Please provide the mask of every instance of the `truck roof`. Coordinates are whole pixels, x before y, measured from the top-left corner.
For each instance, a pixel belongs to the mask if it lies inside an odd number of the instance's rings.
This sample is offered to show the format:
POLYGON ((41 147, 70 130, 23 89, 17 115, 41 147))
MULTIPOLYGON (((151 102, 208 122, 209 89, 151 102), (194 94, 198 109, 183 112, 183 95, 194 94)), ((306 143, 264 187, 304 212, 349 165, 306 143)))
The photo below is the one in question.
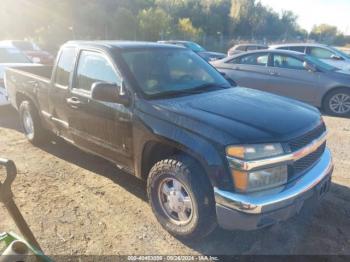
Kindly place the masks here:
POLYGON ((179 46, 174 46, 167 44, 163 44, 154 42, 132 41, 124 41, 108 40, 104 40, 102 41, 70 41, 65 44, 66 45, 75 45, 82 46, 82 45, 98 47, 110 48, 127 49, 131 49, 158 48, 165 48, 169 49, 169 47, 172 48, 184 48, 179 46))

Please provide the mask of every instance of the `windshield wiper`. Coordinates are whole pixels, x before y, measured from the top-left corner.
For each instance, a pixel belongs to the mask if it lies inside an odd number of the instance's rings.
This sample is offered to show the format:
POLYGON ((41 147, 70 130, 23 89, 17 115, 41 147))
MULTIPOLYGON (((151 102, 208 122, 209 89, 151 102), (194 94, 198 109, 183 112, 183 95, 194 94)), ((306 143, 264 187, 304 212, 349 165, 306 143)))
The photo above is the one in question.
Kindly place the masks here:
POLYGON ((205 92, 211 89, 216 89, 214 90, 227 88, 231 87, 226 84, 206 83, 201 85, 200 85, 190 89, 178 90, 174 90, 168 91, 153 95, 153 98, 158 98, 167 97, 175 95, 180 95, 197 94, 205 92))

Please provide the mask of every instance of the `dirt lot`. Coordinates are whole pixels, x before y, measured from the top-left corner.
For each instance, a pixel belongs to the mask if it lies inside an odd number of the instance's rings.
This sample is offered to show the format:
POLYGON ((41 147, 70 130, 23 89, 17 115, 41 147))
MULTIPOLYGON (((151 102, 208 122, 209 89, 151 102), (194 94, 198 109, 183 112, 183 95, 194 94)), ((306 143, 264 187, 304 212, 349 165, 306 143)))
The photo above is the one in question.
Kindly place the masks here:
MULTIPOLYGON (((17 115, 13 110, 0 108, 0 156, 13 159, 18 166, 19 174, 14 184, 15 199, 46 253, 50 255, 69 254, 187 254, 350 254, 350 119, 325 117, 330 132, 329 145, 333 153, 336 167, 331 191, 319 207, 311 214, 304 214, 287 222, 255 232, 229 232, 219 229, 207 239, 199 242, 182 242, 174 238, 161 228, 154 217, 147 203, 145 184, 137 179, 120 171, 108 162, 85 153, 59 140, 38 148, 33 146, 26 141, 19 128, 17 115)), ((0 203, 0 231, 18 231, 2 205, 0 203)))

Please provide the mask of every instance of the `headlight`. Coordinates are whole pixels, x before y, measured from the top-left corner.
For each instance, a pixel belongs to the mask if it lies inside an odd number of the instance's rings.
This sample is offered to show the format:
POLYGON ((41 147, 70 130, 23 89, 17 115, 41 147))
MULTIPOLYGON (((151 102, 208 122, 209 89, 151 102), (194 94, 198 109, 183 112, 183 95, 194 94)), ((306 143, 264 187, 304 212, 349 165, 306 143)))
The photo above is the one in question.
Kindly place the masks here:
POLYGON ((258 170, 246 171, 237 169, 235 165, 231 163, 234 158, 239 159, 244 161, 257 160, 277 156, 284 154, 284 151, 281 144, 256 144, 258 145, 235 146, 227 147, 226 151, 231 168, 231 172, 235 187, 237 191, 244 192, 249 192, 262 190, 282 185, 286 183, 288 179, 288 172, 287 165, 282 165, 258 170))
POLYGON ((256 160, 258 159, 271 157, 281 155, 285 152, 284 151, 281 144, 258 144, 254 145, 238 146, 231 146, 227 147, 226 152, 229 157, 232 157, 244 160, 256 160))

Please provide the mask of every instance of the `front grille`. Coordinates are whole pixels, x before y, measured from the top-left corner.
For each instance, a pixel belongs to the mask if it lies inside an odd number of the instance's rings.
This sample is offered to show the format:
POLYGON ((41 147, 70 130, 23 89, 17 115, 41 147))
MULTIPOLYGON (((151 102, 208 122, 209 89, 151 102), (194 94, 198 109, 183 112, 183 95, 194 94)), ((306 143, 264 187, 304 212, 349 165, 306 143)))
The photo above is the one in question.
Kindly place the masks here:
POLYGON ((292 171, 293 177, 296 175, 301 174, 305 171, 310 168, 319 160, 325 149, 326 145, 326 143, 323 143, 317 150, 310 154, 294 162, 292 166, 292 171))
MULTIPOLYGON (((325 150, 326 146, 326 142, 324 142, 317 150, 302 158, 296 161, 291 165, 289 167, 289 179, 295 178, 302 174, 314 165, 318 161, 325 150)), ((324 123, 323 123, 317 127, 304 135, 292 140, 288 142, 288 144, 292 152, 294 152, 308 145, 318 138, 324 133, 326 132, 326 128, 324 123)))
POLYGON ((299 137, 288 142, 288 144, 292 152, 296 151, 311 143, 314 140, 320 137, 326 130, 325 124, 323 123, 317 127, 309 132, 299 137))

